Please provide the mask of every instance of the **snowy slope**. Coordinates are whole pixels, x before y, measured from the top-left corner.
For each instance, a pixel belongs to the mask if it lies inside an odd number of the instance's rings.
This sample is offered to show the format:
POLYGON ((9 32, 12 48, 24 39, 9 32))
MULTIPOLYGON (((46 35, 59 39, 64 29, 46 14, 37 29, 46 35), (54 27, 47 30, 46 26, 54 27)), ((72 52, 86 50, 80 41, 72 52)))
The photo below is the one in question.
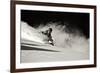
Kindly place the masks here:
POLYGON ((89 40, 84 38, 83 36, 75 35, 71 34, 69 37, 69 33, 62 32, 64 31, 59 27, 61 26, 56 27, 54 26, 50 26, 51 27, 53 28, 52 36, 53 36, 55 46, 53 46, 49 44, 48 43, 47 38, 48 40, 48 37, 40 33, 41 30, 44 30, 48 28, 49 26, 48 26, 42 27, 41 26, 38 28, 34 28, 30 26, 26 23, 25 22, 21 22, 22 27, 21 30, 22 34, 21 32, 21 62, 23 63, 38 62, 45 62, 58 61, 62 61, 77 60, 85 60, 89 59, 89 40), (58 34, 60 35, 57 35, 58 34))

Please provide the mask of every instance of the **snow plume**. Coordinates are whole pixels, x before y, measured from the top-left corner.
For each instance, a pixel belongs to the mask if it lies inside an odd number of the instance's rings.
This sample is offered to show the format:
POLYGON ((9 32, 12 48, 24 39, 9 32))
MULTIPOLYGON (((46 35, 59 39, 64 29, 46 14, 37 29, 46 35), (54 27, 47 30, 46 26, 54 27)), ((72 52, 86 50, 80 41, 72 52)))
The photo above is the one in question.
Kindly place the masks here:
POLYGON ((43 35, 41 34, 43 33, 41 33, 36 29, 30 26, 25 22, 21 22, 21 40, 25 40, 34 41, 42 43, 44 43, 43 39, 45 39, 43 38, 47 39, 47 36, 43 35))
POLYGON ((21 33, 22 31, 21 38, 23 39, 32 40, 30 41, 35 41, 43 43, 45 43, 44 39, 48 39, 48 37, 39 32, 47 30, 48 28, 52 28, 53 30, 51 34, 54 41, 55 46, 60 47, 67 49, 73 49, 80 52, 84 52, 88 53, 89 51, 89 39, 87 39, 84 35, 83 36, 81 32, 76 29, 73 29, 73 32, 68 32, 71 30, 64 30, 68 28, 67 27, 63 25, 58 25, 58 23, 54 22, 56 23, 51 22, 45 25, 42 25, 42 24, 36 28, 30 26, 26 23, 25 22, 21 22, 21 33))

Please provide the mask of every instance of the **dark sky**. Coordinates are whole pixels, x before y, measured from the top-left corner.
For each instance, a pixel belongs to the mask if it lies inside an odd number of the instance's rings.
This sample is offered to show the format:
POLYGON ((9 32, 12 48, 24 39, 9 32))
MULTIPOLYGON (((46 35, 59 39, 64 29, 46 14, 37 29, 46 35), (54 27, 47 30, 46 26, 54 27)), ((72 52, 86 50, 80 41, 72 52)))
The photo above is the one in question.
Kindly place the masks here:
POLYGON ((25 21, 26 22, 30 25, 34 27, 38 27, 40 24, 44 24, 45 25, 50 22, 56 22, 61 24, 59 25, 64 25, 68 28, 71 29, 77 29, 81 31, 88 39, 89 37, 89 13, 79 13, 65 12, 58 12, 44 11, 35 11, 31 10, 33 11, 29 10, 21 10, 21 21, 25 21), (67 23, 70 25, 66 25, 67 23))

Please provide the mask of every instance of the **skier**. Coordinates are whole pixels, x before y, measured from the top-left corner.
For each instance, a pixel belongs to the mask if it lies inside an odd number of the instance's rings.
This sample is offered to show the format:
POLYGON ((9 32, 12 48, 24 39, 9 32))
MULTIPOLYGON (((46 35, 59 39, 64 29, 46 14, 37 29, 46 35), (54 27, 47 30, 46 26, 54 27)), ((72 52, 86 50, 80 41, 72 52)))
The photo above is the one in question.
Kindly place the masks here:
POLYGON ((52 28, 47 29, 49 30, 43 31, 41 32, 49 38, 48 41, 50 44, 54 46, 53 40, 51 35, 52 31, 52 28))

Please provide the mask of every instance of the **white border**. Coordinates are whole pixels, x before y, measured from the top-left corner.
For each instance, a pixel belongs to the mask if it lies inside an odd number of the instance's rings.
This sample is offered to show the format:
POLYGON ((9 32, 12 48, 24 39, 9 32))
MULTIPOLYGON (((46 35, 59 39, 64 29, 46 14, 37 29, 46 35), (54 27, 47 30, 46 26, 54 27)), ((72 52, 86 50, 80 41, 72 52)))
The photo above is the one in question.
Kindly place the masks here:
POLYGON ((20 69, 23 68, 33 68, 46 67, 61 66, 67 66, 80 65, 93 64, 94 62, 94 32, 93 34, 94 30, 94 10, 92 9, 81 8, 77 8, 63 7, 58 7, 46 6, 32 5, 23 5, 17 4, 16 7, 16 15, 15 13, 16 17, 16 66, 17 70, 19 67, 20 69), (65 12, 77 12, 86 13, 90 13, 90 32, 93 32, 91 33, 90 34, 90 60, 86 60, 76 61, 69 61, 65 62, 67 61, 59 62, 54 62, 40 63, 24 63, 20 64, 20 17, 21 19, 20 15, 21 17, 20 13, 21 15, 20 11, 21 9, 30 10, 37 10, 46 11, 50 11, 65 12))

